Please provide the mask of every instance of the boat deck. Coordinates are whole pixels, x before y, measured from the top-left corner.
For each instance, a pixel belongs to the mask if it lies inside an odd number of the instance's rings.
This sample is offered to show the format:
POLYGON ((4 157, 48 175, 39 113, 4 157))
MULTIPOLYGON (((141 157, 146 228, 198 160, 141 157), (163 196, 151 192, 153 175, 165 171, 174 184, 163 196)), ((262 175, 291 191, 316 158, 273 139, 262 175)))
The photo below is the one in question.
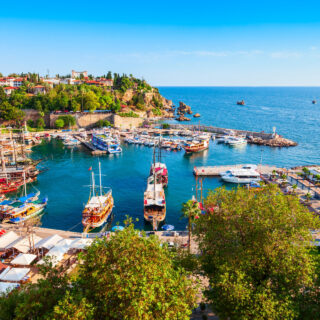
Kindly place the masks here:
POLYGON ((81 144, 88 148, 91 152, 92 155, 98 155, 107 154, 107 151, 96 149, 92 144, 92 143, 87 141, 78 135, 75 135, 74 138, 75 138, 81 142, 81 144))
MULTIPOLYGON (((234 165, 214 166, 204 166, 194 167, 194 168, 193 172, 195 176, 204 176, 211 177, 220 176, 220 173, 226 171, 230 170, 239 169, 245 165, 246 164, 237 164, 239 165, 234 165)), ((273 170, 279 170, 279 168, 272 166, 262 165, 258 165, 257 167, 257 171, 262 174, 268 174, 272 173, 273 170)))

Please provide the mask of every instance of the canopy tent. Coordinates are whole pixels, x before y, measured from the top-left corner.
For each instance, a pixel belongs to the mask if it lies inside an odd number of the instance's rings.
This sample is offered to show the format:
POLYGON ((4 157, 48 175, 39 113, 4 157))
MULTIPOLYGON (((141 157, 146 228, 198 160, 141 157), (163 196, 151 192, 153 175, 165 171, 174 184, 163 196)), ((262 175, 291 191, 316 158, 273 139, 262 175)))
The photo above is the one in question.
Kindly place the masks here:
POLYGON ((63 256, 69 249, 69 247, 65 246, 60 246, 58 245, 56 246, 49 250, 49 251, 46 256, 58 256, 62 255, 63 256))
POLYGON ((30 240, 29 237, 21 238, 15 241, 14 243, 10 244, 10 248, 11 247, 19 251, 19 252, 26 253, 30 251, 33 245, 33 244, 37 244, 38 242, 42 240, 42 238, 36 235, 31 236, 33 237, 30 236, 30 240), (31 244, 31 248, 30 246, 31 244))
POLYGON ((0 280, 5 281, 20 281, 24 279, 30 271, 30 268, 8 268, 1 274, 0 275, 0 280))
POLYGON ((64 239, 60 241, 54 246, 57 247, 65 247, 69 249, 71 244, 74 241, 71 239, 64 239))
POLYGON ((45 264, 45 260, 49 259, 48 260, 49 264, 51 262, 53 266, 54 266, 60 262, 63 258, 63 254, 59 255, 53 255, 48 253, 48 254, 36 264, 40 265, 45 264))
POLYGON ((54 247, 57 243, 63 239, 62 237, 56 234, 54 235, 53 235, 43 239, 37 243, 36 243, 35 247, 38 248, 44 248, 49 250, 54 247))
POLYGON ((84 249, 92 244, 93 240, 94 239, 84 238, 78 238, 74 240, 73 240, 70 246, 70 248, 75 249, 84 249))
POLYGON ((10 292, 15 288, 19 287, 19 283, 14 283, 0 282, 0 294, 3 293, 8 293, 10 292))
POLYGON ((16 240, 20 238, 15 232, 11 231, 9 231, 0 237, 0 250, 4 250, 8 248, 10 248, 10 244, 14 243, 16 240))
POLYGON ((37 257, 36 255, 32 254, 20 253, 16 258, 11 261, 11 264, 16 265, 30 265, 37 257))

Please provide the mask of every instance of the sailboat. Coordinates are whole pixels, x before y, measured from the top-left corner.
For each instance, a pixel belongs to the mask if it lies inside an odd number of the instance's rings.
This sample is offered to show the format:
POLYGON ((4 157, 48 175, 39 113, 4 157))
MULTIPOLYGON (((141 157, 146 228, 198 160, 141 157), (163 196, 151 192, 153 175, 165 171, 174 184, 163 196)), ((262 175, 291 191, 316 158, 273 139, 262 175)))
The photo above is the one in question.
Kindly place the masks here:
POLYGON ((150 177, 156 176, 157 183, 161 183, 163 187, 167 187, 168 183, 168 171, 166 165, 166 164, 161 162, 161 141, 159 138, 158 149, 158 158, 156 163, 156 147, 154 147, 153 162, 150 169, 150 177))
MULTIPOLYGON (((165 194, 162 182, 157 179, 156 170, 153 170, 153 175, 149 176, 147 183, 147 188, 144 194, 144 217, 145 221, 152 223, 153 230, 157 230, 160 223, 164 221, 166 216, 166 203, 165 194)), ((155 150, 154 152, 154 160, 153 167, 156 168, 155 157, 155 150)))
POLYGON ((38 215, 44 210, 47 204, 47 198, 43 198, 41 201, 37 200, 40 193, 33 193, 28 195, 26 189, 26 183, 25 172, 24 174, 24 196, 17 199, 17 200, 10 203, 5 207, 2 208, 1 217, 2 215, 2 222, 10 222, 16 224, 22 222, 38 215))
POLYGON ((97 196, 95 188, 96 190, 94 174, 92 170, 91 179, 91 190, 88 202, 86 204, 82 214, 82 223, 84 228, 84 232, 88 232, 105 224, 108 219, 111 215, 114 204, 114 200, 112 196, 112 190, 110 190, 105 194, 103 190, 101 179, 101 164, 99 160, 99 174, 100 190, 97 196))

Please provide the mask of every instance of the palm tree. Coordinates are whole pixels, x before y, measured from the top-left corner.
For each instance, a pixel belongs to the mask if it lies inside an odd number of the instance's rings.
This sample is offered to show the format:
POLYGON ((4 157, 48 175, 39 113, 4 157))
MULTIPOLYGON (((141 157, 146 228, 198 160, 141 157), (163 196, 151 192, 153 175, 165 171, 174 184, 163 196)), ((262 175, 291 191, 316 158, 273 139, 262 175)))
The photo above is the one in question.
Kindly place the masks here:
POLYGON ((308 192, 306 195, 307 203, 309 203, 312 197, 310 193, 308 192))
POLYGON ((287 184, 287 180, 285 179, 287 179, 287 175, 283 173, 282 175, 281 173, 281 178, 283 181, 281 183, 282 186, 285 186, 287 184))
POLYGON ((191 236, 192 222, 198 217, 201 212, 199 207, 199 203, 197 201, 193 200, 189 200, 185 203, 183 203, 182 208, 182 217, 187 218, 188 218, 188 249, 190 253, 191 240, 191 236))
POLYGON ((293 190, 293 194, 296 194, 297 184, 293 184, 292 187, 293 190))
POLYGON ((302 170, 304 174, 304 176, 307 180, 308 176, 310 176, 310 170, 308 168, 304 167, 302 170))
POLYGON ((313 177, 316 179, 318 185, 320 182, 320 174, 318 174, 313 177))

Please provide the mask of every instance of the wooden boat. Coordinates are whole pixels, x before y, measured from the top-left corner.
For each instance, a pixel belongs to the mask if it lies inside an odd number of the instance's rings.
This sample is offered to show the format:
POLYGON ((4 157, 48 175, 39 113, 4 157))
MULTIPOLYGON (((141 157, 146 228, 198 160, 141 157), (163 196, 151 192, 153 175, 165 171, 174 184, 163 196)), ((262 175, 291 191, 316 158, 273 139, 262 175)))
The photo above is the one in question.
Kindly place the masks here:
POLYGON ((105 224, 110 216, 114 205, 114 200, 112 196, 112 190, 110 190, 105 194, 102 187, 101 180, 101 165, 99 161, 99 167, 100 189, 100 195, 96 195, 94 174, 92 170, 92 181, 91 190, 90 194, 89 199, 83 211, 82 216, 82 223, 84 228, 84 232, 88 232, 96 228, 98 228, 105 224))
POLYGON ((167 187, 168 183, 168 171, 165 163, 162 163, 161 150, 161 143, 159 139, 158 148, 154 147, 153 160, 153 162, 150 169, 150 173, 149 177, 153 178, 154 176, 155 178, 157 183, 161 183, 163 187, 167 187), (157 154, 156 155, 156 150, 158 150, 157 154))
POLYGON ((203 151, 209 148, 209 138, 200 136, 197 140, 194 140, 190 142, 185 144, 184 147, 183 147, 186 153, 194 153, 203 151))
POLYGON ((166 204, 165 193, 162 185, 167 185, 168 181, 167 176, 167 170, 163 172, 163 166, 158 166, 161 162, 156 163, 155 147, 154 149, 153 162, 151 167, 150 174, 147 181, 147 188, 144 194, 144 217, 145 221, 151 223, 153 230, 157 230, 160 223, 164 221, 166 216, 166 204), (166 173, 163 176, 160 172, 166 173), (155 170, 156 168, 160 168, 160 170, 155 170))
POLYGON ((245 101, 243 100, 239 101, 237 101, 237 105, 245 105, 245 101))
POLYGON ((157 230, 160 223, 164 221, 166 216, 166 203, 164 190, 162 184, 156 182, 155 178, 149 177, 148 180, 147 188, 144 194, 144 220, 152 224, 153 230, 157 230))

